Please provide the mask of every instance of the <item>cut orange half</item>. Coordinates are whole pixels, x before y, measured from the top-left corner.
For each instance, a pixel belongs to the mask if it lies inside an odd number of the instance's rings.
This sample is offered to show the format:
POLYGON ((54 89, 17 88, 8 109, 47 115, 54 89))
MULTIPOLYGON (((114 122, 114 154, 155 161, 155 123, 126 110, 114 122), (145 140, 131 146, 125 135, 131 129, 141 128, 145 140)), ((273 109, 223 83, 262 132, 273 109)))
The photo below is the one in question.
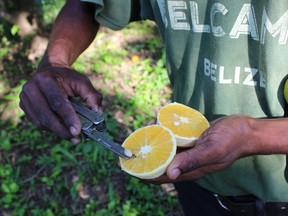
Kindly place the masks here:
POLYGON ((158 113, 157 118, 157 123, 162 126, 169 128, 174 134, 176 138, 177 142, 177 146, 182 147, 193 147, 195 144, 195 142, 204 131, 209 127, 209 123, 205 117, 198 111, 192 108, 182 104, 174 102, 167 105, 161 108, 158 113))
POLYGON ((177 144, 175 137, 172 132, 168 129, 159 125, 151 125, 139 129, 130 134, 124 142, 122 146, 130 150, 136 157, 132 159, 126 160, 120 157, 120 165, 123 171, 133 176, 143 179, 150 179, 158 177, 165 173, 166 169, 173 159, 176 153, 177 144))

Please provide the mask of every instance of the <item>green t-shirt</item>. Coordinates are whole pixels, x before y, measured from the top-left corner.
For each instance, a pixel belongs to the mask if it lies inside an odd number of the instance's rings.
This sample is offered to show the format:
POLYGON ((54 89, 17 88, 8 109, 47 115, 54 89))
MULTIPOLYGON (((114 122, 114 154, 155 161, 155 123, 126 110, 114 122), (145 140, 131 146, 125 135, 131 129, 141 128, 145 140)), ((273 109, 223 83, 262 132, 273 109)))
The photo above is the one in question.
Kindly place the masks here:
MULTIPOLYGON (((140 0, 141 4, 140 18, 154 20, 158 25, 166 50, 168 72, 173 90, 173 100, 190 106, 200 111, 210 120, 223 116, 242 113, 257 118, 278 117, 283 116, 284 99, 283 94, 283 85, 286 79, 288 66, 288 49, 287 45, 288 33, 288 2, 284 0, 275 1, 221 0, 217 1, 199 0, 195 1, 181 0, 140 0)), ((248 156, 238 160, 230 167, 196 180, 200 185, 216 193, 223 195, 235 195, 253 194, 266 201, 288 201, 288 185, 285 177, 286 155, 276 155, 262 156, 248 156)), ((128 24, 131 12, 131 2, 136 0, 87 0, 97 4, 95 16, 96 20, 107 27, 117 30, 122 28, 128 24)))

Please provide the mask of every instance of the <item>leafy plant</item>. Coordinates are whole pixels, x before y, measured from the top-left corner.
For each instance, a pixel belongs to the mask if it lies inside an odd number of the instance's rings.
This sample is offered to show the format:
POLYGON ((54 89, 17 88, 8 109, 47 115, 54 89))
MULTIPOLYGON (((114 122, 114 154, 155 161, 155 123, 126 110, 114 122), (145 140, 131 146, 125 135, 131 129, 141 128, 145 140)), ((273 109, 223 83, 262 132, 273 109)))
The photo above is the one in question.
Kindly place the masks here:
POLYGON ((42 17, 43 26, 44 25, 51 25, 54 21, 56 16, 59 12, 59 11, 64 4, 65 2, 65 0, 38 0, 38 8, 39 12, 42 17))
MULTIPOLYGON (((58 137, 50 132, 37 130, 23 115, 18 106, 19 101, 18 97, 24 83, 30 76, 31 71, 35 70, 36 64, 29 61, 26 56, 30 38, 19 40, 17 33, 17 28, 1 23, 0 28, 0 33, 2 37, 0 44, 0 54, 2 67, 1 80, 6 81, 0 84, 1 115, 0 129, 0 215, 66 216, 75 215, 95 216, 110 215, 136 216, 149 215, 182 215, 175 193, 168 193, 159 186, 144 183, 122 172, 118 165, 118 157, 96 142, 87 139, 78 145, 73 145, 69 142, 58 137), (8 110, 17 120, 15 124, 11 119, 5 120, 3 116, 8 110), (15 61, 8 61, 11 57, 15 61)), ((78 71, 88 76, 93 84, 103 95, 103 108, 108 130, 105 135, 120 143, 134 130, 152 122, 155 117, 156 109, 168 100, 170 91, 165 66, 165 57, 161 41, 155 29, 155 25, 149 21, 140 23, 133 23, 115 36, 110 30, 104 29, 100 30, 96 44, 85 51, 73 66, 78 71)), ((43 16, 47 23, 51 23, 56 13, 63 1, 42 0, 41 4, 43 16)))

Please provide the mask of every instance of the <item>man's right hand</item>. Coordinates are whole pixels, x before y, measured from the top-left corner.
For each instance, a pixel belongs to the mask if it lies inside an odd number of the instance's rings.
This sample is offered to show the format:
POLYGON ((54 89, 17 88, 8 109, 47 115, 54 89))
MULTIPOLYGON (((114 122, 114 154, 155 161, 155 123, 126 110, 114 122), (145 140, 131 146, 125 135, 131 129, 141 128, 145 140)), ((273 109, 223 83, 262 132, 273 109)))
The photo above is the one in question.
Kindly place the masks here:
POLYGON ((93 41, 98 31, 99 25, 94 18, 96 5, 94 4, 77 0, 71 0, 65 2, 55 21, 49 38, 49 42, 44 56, 39 65, 39 68, 29 81, 24 85, 20 97, 20 106, 26 114, 29 119, 39 128, 47 129, 54 132, 61 137, 70 140, 74 143, 80 143, 81 124, 77 114, 67 98, 70 96, 78 96, 85 101, 87 106, 92 109, 97 109, 101 102, 101 95, 96 91, 87 77, 78 73, 70 67, 84 50, 85 51, 93 41))
POLYGON ((49 130, 56 133, 60 137, 67 139, 76 144, 81 142, 80 131, 81 133, 81 123, 73 107, 70 103, 68 99, 69 96, 78 96, 84 100, 89 108, 97 110, 101 104, 102 98, 100 94, 95 89, 88 78, 69 67, 59 67, 49 66, 44 68, 40 68, 24 86, 20 95, 20 106, 30 120, 36 127, 49 130))

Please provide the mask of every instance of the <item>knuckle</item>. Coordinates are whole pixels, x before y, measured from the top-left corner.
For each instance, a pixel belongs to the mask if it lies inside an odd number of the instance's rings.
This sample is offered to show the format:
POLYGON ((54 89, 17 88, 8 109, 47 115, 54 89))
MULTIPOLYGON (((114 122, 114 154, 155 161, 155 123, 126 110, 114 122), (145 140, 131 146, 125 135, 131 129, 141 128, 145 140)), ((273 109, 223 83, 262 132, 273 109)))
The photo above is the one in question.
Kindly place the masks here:
POLYGON ((37 81, 41 81, 43 78, 45 73, 43 72, 40 73, 39 71, 37 74, 36 72, 33 76, 33 79, 37 81))
POLYGON ((45 127, 39 122, 41 121, 34 121, 33 123, 36 128, 39 129, 44 129, 45 127))
POLYGON ((197 169, 200 167, 199 163, 197 161, 193 161, 189 163, 187 167, 187 171, 189 172, 197 169))
POLYGON ((22 88, 22 92, 20 93, 20 97, 23 97, 27 91, 28 94, 31 90, 31 86, 29 82, 28 82, 24 84, 22 88))
POLYGON ((36 119, 31 119, 30 116, 27 116, 28 119, 32 122, 35 127, 35 128, 41 130, 46 128, 41 124, 41 122, 39 120, 39 119, 34 120, 36 119))
POLYGON ((50 104, 51 107, 53 111, 58 112, 62 108, 65 101, 62 101, 60 100, 55 99, 51 101, 50 104))
POLYGON ((185 151, 183 155, 184 159, 183 160, 184 165, 183 163, 184 170, 183 168, 184 173, 185 172, 189 172, 197 169, 201 166, 200 165, 199 161, 195 159, 191 160, 192 156, 191 158, 189 151, 185 151))
POLYGON ((48 116, 42 113, 42 114, 39 115, 38 122, 37 121, 36 126, 38 125, 38 127, 48 127, 49 125, 49 120, 48 116))
POLYGON ((48 71, 42 71, 37 73, 36 72, 33 76, 33 79, 35 83, 38 83, 43 84, 48 83, 52 80, 56 78, 54 76, 56 75, 51 76, 53 75, 48 71))
POLYGON ((63 129, 61 130, 60 130, 57 132, 58 136, 67 140, 72 139, 70 138, 74 138, 73 137, 67 130, 63 129))
POLYGON ((25 118, 32 122, 32 123, 36 129, 44 129, 43 125, 41 125, 41 123, 37 118, 33 118, 33 117, 26 113, 26 114, 25 118))

